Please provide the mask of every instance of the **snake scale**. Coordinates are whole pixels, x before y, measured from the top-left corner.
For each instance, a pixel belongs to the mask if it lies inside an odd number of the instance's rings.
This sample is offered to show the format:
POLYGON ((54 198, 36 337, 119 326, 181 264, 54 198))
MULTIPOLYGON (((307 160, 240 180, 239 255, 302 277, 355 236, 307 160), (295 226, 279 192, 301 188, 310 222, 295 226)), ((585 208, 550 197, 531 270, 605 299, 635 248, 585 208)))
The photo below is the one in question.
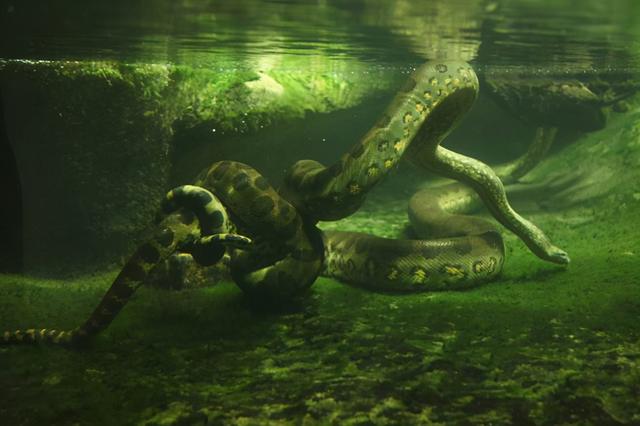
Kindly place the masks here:
MULTIPOLYGON (((488 221, 456 214, 451 191, 432 189, 420 191, 410 200, 409 217, 419 239, 407 240, 386 239, 356 232, 322 231, 316 226, 319 221, 339 220, 352 214, 360 208, 368 191, 397 166, 401 157, 440 175, 460 181, 477 193, 495 218, 524 241, 534 254, 545 260, 560 264, 569 263, 568 254, 553 245, 541 230, 515 212, 508 203, 502 183, 492 169, 478 161, 442 148, 440 143, 470 109, 478 94, 478 78, 467 63, 427 63, 416 69, 374 127, 334 164, 328 167, 311 160, 299 160, 288 170, 282 187, 277 190, 252 167, 237 162, 223 161, 214 164, 197 178, 195 184, 175 188, 168 193, 162 205, 163 214, 154 228, 153 234, 130 258, 86 322, 74 330, 31 329, 4 332, 3 343, 81 343, 106 328, 155 266, 176 252, 190 253, 202 265, 214 265, 227 253, 230 259, 228 266, 233 280, 247 293, 260 297, 292 298, 304 294, 320 274, 369 289, 388 291, 416 291, 464 288, 494 279, 500 272, 504 261, 504 245, 497 228, 488 221)), ((458 195, 467 196, 470 190, 460 186, 458 195)))

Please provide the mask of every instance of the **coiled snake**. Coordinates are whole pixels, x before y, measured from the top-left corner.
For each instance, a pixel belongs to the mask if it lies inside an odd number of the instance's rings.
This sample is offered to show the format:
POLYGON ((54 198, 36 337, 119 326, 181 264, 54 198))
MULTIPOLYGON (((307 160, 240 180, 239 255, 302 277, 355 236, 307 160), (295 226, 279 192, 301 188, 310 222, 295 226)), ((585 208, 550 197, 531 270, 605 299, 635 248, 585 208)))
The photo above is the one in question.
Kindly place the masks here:
POLYGON ((503 241, 495 226, 487 221, 446 212, 449 195, 433 190, 419 192, 410 201, 409 216, 418 236, 429 239, 397 240, 356 233, 320 231, 316 226, 319 221, 338 220, 354 213, 362 204, 368 191, 404 158, 433 172, 465 183, 477 193, 495 218, 524 241, 534 254, 545 260, 561 264, 570 262, 566 253, 553 245, 541 230, 515 212, 509 205, 501 181, 489 167, 478 161, 442 148, 440 143, 470 109, 478 93, 478 80, 472 68, 464 63, 427 63, 417 69, 374 127, 332 166, 326 167, 312 160, 298 160, 287 173, 283 187, 276 191, 256 170, 244 164, 228 161, 217 162, 192 185, 176 188, 169 192, 163 204, 164 217, 155 228, 154 234, 130 258, 94 312, 84 324, 71 331, 32 329, 5 332, 1 341, 8 343, 45 341, 55 343, 79 343, 96 334, 108 325, 157 264, 177 251, 191 253, 198 263, 209 265, 219 262, 226 251, 230 256, 229 268, 232 278, 244 291, 257 296, 288 298, 303 294, 321 273, 366 288, 391 291, 459 289, 490 280, 500 273, 504 259, 503 241))

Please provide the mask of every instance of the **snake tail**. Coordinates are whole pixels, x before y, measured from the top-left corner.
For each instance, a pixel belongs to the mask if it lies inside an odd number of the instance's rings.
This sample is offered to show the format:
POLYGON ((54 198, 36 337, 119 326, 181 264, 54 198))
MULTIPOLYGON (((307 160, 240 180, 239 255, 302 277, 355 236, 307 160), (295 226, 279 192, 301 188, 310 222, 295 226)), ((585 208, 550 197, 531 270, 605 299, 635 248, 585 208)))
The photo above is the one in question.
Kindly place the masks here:
MULTIPOLYGON (((106 328, 126 304, 135 292, 144 282, 153 268, 179 249, 187 241, 196 240, 200 237, 191 225, 189 216, 185 215, 186 222, 172 221, 170 227, 161 222, 153 231, 151 237, 137 249, 127 262, 88 319, 80 326, 71 330, 57 330, 48 328, 4 331, 0 343, 7 344, 23 343, 78 344, 84 342, 106 328)), ((251 241, 244 237, 226 234, 226 213, 220 212, 221 206, 215 197, 209 198, 205 192, 195 187, 181 187, 169 191, 163 204, 163 209, 167 214, 180 209, 186 209, 202 219, 200 226, 210 231, 219 233, 206 238, 212 243, 223 244, 227 241, 236 245, 240 239, 245 244, 251 241)))
POLYGON ((36 343, 40 342, 55 344, 79 344, 100 332, 108 326, 147 277, 152 268, 159 262, 175 251, 178 242, 173 230, 166 228, 161 228, 145 243, 139 247, 127 262, 88 319, 79 327, 72 330, 36 329, 9 331, 4 331, 2 343, 36 343))

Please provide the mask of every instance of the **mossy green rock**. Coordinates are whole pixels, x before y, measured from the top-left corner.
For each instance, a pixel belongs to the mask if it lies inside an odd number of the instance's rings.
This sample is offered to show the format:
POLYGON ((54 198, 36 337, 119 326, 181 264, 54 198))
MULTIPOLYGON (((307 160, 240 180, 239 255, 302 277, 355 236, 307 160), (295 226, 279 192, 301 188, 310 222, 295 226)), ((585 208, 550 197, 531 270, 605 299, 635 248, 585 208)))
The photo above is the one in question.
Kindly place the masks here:
POLYGON ((24 263, 27 271, 70 270, 70 258, 77 264, 93 264, 99 259, 112 259, 129 248, 132 236, 152 219, 155 207, 163 192, 170 165, 168 156, 171 137, 171 112, 163 101, 169 82, 169 68, 162 66, 130 66, 101 63, 51 62, 37 63, 16 61, 2 64, 0 78, 5 105, 7 133, 16 158, 22 194, 24 249, 24 263))
MULTIPOLYGON (((16 158, 22 194, 24 261, 25 271, 47 274, 77 272, 120 261, 120 256, 130 253, 142 230, 151 224, 162 196, 168 188, 173 165, 187 149, 174 134, 196 126, 204 126, 225 135, 254 131, 276 122, 302 117, 309 112, 325 112, 353 106, 367 97, 388 87, 389 81, 382 78, 370 79, 358 62, 346 62, 330 68, 284 73, 269 69, 210 69, 168 65, 126 64, 106 62, 30 61, 0 61, 0 84, 5 104, 8 137, 16 158)), ((225 137, 212 139, 206 137, 189 143, 224 145, 225 137)), ((195 176, 200 170, 192 170, 190 176, 195 176)))

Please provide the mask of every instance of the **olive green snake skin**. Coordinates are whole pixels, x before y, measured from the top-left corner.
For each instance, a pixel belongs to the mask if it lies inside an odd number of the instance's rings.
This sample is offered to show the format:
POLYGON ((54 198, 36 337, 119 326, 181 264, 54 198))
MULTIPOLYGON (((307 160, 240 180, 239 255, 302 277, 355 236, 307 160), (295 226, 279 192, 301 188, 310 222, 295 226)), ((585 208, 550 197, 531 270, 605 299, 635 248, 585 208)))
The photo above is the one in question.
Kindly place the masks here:
MULTIPOLYGON (((328 167, 311 160, 298 160, 287 173, 282 188, 276 190, 256 170, 244 164, 228 161, 216 162, 192 184, 176 188, 168 193, 162 207, 163 212, 150 237, 130 258, 98 306, 84 324, 73 330, 30 329, 4 332, 3 343, 26 343, 42 341, 53 343, 81 343, 106 328, 155 266, 177 252, 190 253, 201 265, 213 265, 228 254, 231 278, 246 292, 257 297, 295 298, 305 293, 321 274, 368 289, 400 292, 464 288, 491 280, 500 273, 504 260, 504 245, 497 228, 486 220, 458 215, 449 203, 452 190, 430 189, 418 192, 409 203, 409 218, 419 239, 401 240, 382 238, 360 233, 322 232, 316 226, 318 222, 343 219, 359 209, 368 191, 396 167, 402 158, 437 174, 460 181, 475 191, 496 219, 523 240, 537 257, 559 264, 567 264, 569 259, 565 252, 554 246, 539 228, 516 213, 509 205, 500 179, 487 165, 441 147, 440 143, 470 109, 478 94, 478 80, 472 68, 466 63, 428 63, 416 69, 381 118, 368 133, 334 164, 328 167)), ((468 196, 468 189, 457 187, 463 196, 468 196)))

